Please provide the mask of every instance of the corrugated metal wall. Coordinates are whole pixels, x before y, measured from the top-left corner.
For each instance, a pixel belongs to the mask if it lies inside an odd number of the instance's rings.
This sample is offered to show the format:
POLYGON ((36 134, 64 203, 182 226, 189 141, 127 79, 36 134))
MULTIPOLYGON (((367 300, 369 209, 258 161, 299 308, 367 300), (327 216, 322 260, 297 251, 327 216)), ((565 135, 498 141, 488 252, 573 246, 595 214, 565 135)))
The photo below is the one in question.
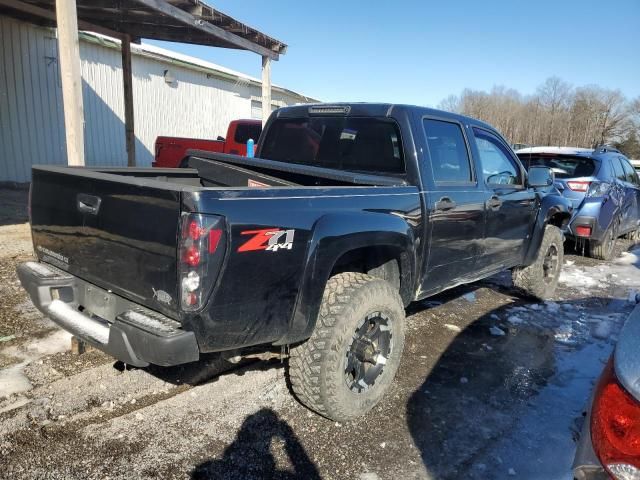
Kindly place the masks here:
MULTIPOLYGON (((0 16, 0 181, 29 182, 31 164, 66 164, 64 121, 55 31, 0 16)), ((227 125, 232 119, 252 117, 251 100, 260 99, 260 87, 221 79, 200 71, 172 64, 164 60, 138 55, 134 53, 132 61, 137 165, 149 166, 153 159, 153 145, 157 136, 164 135, 211 138, 226 134, 227 125), (169 70, 176 81, 169 85, 165 80, 165 70, 169 70)), ((83 41, 80 48, 85 116, 85 159, 87 165, 127 165, 124 135, 124 107, 120 51, 105 45, 83 41)), ((280 105, 300 102, 302 98, 272 92, 273 102, 280 105)))

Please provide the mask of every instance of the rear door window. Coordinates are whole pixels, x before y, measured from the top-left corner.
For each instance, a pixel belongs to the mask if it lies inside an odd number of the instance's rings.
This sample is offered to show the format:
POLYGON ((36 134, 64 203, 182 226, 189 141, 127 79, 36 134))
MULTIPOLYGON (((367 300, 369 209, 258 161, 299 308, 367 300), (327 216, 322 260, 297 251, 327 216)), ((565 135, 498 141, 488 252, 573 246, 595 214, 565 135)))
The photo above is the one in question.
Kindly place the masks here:
POLYGON ((612 159, 611 163, 617 179, 622 181, 626 181, 626 175, 619 159, 618 157, 612 159))
POLYGON ((623 158, 619 158, 621 163, 625 174, 626 181, 637 186, 639 182, 637 174, 633 168, 627 160, 623 158))
POLYGON ((485 130, 473 127, 473 129, 477 148, 479 152, 484 178, 487 185, 505 185, 518 186, 523 184, 520 169, 507 148, 496 136, 485 130))
POLYGON ((261 154, 263 158, 290 163, 359 172, 393 174, 404 174, 405 170, 401 139, 398 126, 394 121, 386 118, 362 117, 333 117, 323 116, 307 118, 283 118, 275 120, 268 129, 261 154))
POLYGON ((424 126, 435 183, 469 183, 473 181, 472 171, 466 142, 460 124, 432 119, 423 119, 424 126))

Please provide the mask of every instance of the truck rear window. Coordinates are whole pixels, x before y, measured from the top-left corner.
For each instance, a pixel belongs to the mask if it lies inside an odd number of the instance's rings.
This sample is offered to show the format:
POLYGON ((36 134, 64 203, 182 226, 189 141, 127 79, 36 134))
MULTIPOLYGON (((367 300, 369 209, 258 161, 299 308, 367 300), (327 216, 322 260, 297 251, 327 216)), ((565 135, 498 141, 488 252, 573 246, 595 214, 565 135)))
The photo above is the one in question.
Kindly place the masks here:
POLYGON ((388 119, 353 117, 316 117, 312 118, 276 119, 268 129, 261 153, 261 158, 291 163, 360 172, 394 174, 401 174, 405 172, 400 135, 397 125, 388 119))
POLYGON ((596 165, 593 159, 589 158, 562 156, 540 156, 524 153, 519 155, 521 162, 528 168, 531 166, 543 166, 551 168, 554 172, 557 178, 570 178, 591 176, 595 173, 596 165))
POLYGON ((257 123, 253 124, 249 124, 239 123, 236 128, 236 131, 234 137, 234 142, 238 144, 246 144, 249 139, 253 139, 256 144, 261 134, 262 128, 261 124, 257 123))

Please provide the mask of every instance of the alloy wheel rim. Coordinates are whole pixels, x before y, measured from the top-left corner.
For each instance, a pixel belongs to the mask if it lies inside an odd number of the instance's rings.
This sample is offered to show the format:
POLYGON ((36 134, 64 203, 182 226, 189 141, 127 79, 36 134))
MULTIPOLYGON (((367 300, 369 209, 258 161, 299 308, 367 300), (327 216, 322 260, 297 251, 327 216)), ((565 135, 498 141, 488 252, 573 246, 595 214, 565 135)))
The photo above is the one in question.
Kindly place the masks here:
POLYGON ((350 391, 357 394, 370 389, 383 374, 392 349, 391 319, 381 312, 373 312, 365 317, 355 330, 347 349, 344 376, 346 384, 350 391))

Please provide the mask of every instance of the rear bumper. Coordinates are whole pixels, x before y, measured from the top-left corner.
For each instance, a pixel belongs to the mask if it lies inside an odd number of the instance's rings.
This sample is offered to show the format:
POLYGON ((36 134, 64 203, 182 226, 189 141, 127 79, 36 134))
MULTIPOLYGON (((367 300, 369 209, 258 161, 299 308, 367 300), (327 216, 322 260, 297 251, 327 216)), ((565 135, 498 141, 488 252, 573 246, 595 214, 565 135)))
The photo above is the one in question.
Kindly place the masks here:
POLYGON ((163 366, 177 365, 198 360, 199 350, 194 333, 180 329, 179 323, 165 316, 147 309, 47 264, 36 262, 27 262, 18 266, 17 273, 23 287, 28 293, 35 306, 59 326, 101 350, 130 365, 142 367, 152 364, 163 366))
POLYGON ((603 228, 595 217, 591 216, 577 214, 568 224, 566 234, 574 238, 582 238, 590 240, 600 241, 604 238, 606 231, 606 226, 603 228), (587 227, 591 230, 589 235, 584 235, 579 231, 578 227, 587 227))

